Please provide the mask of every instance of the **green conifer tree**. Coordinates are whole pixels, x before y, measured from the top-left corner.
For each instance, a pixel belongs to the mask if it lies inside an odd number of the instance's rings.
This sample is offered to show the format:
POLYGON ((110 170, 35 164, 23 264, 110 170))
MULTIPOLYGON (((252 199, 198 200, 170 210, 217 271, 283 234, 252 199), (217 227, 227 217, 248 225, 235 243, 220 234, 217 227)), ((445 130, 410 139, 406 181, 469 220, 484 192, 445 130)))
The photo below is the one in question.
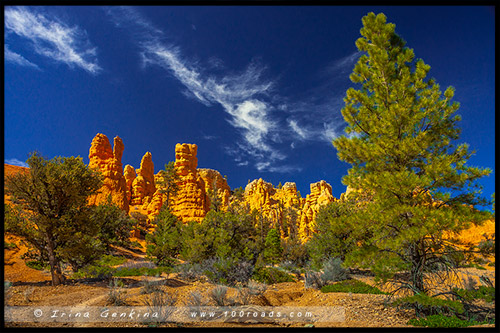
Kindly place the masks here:
POLYGON ((80 157, 56 157, 50 160, 44 158, 35 152, 28 159, 29 173, 19 173, 7 177, 5 182, 6 192, 12 196, 12 201, 20 214, 17 219, 9 219, 6 230, 23 237, 39 251, 43 257, 47 257, 49 261, 53 286, 64 283, 65 279, 61 267, 61 263, 82 264, 92 260, 103 250, 103 245, 97 237, 101 227, 90 218, 91 208, 87 206, 89 196, 96 193, 102 184, 102 178, 99 172, 89 169, 80 157))
POLYGON ((413 50, 405 46, 405 41, 395 33, 395 24, 386 23, 385 14, 369 13, 362 20, 361 36, 356 42, 356 46, 362 53, 350 77, 357 87, 347 89, 342 115, 347 123, 346 134, 332 141, 340 159, 351 164, 351 168, 343 179, 343 183, 355 190, 352 197, 362 193, 370 199, 358 203, 358 208, 346 216, 339 218, 339 223, 344 223, 360 243, 358 248, 346 255, 346 263, 372 268, 380 277, 390 278, 396 271, 407 270, 412 278, 406 284, 416 293, 425 292, 424 273, 439 264, 446 265, 446 253, 455 249, 449 240, 444 236, 445 231, 459 232, 468 226, 470 222, 480 222, 486 215, 473 207, 486 204, 486 200, 480 198, 481 188, 476 181, 492 171, 470 166, 465 163, 473 153, 469 151, 467 144, 454 145, 453 141, 459 139, 460 129, 456 126, 461 117, 455 114, 459 107, 458 103, 451 101, 455 90, 450 86, 443 94, 435 80, 426 78, 430 68, 422 59, 415 60, 413 50))
POLYGON ((152 257, 156 264, 162 266, 172 266, 174 259, 179 253, 181 246, 181 228, 182 224, 170 211, 165 204, 153 221, 156 226, 154 232, 146 235, 146 241, 148 242, 147 249, 147 253, 149 257, 152 257))
POLYGON ((180 176, 176 173, 175 162, 172 161, 165 165, 165 169, 159 172, 161 177, 156 183, 157 187, 159 188, 159 192, 165 195, 165 199, 163 205, 170 208, 170 204, 172 199, 176 196, 179 189, 180 176))
POLYGON ((263 252, 265 261, 274 264, 279 263, 283 250, 281 244, 280 235, 278 230, 272 227, 267 234, 265 241, 265 247, 263 252))

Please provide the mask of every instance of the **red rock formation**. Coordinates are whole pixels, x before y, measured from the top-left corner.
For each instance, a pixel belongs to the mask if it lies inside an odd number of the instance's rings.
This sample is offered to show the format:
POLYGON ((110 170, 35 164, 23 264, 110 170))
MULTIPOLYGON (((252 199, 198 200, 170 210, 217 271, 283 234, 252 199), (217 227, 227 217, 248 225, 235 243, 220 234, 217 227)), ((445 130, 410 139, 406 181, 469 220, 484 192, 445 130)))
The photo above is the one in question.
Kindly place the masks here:
POLYGON ((275 207, 278 202, 272 197, 276 194, 276 190, 271 183, 267 182, 261 178, 255 180, 251 182, 245 187, 244 198, 245 199, 244 203, 248 205, 251 210, 256 210, 262 213, 267 218, 276 220, 278 214, 275 207))
POLYGON ((126 183, 127 196, 127 200, 130 204, 131 201, 132 193, 132 184, 137 175, 136 174, 135 169, 130 165, 126 165, 124 169, 124 176, 126 183))
POLYGON ((321 206, 325 205, 336 200, 332 194, 332 187, 322 179, 320 182, 310 184, 311 193, 306 196, 305 202, 301 212, 301 215, 299 229, 299 237, 303 243, 305 242, 311 237, 313 232, 315 232, 315 218, 321 206))
POLYGON ((143 205, 147 206, 151 201, 152 197, 156 190, 154 178, 154 165, 152 161, 152 157, 150 152, 148 152, 142 157, 140 168, 136 170, 137 172, 137 176, 134 180, 132 184, 131 197, 131 205, 143 205))
POLYGON ((127 193, 126 182, 122 170, 122 165, 121 160, 124 148, 123 141, 118 136, 114 138, 114 149, 112 149, 108 138, 104 134, 98 133, 92 141, 89 153, 89 168, 97 169, 104 175, 103 185, 97 194, 89 198, 89 204, 96 205, 107 200, 107 197, 110 195, 113 202, 127 213, 129 208, 126 191, 127 193))
POLYGON ((206 198, 205 185, 203 180, 198 174, 197 169, 197 145, 193 144, 177 144, 175 150, 176 159, 175 164, 176 170, 182 180, 178 183, 180 189, 173 201, 172 209, 172 213, 184 222, 193 221, 201 222, 209 209, 206 198))
POLYGON ((299 219, 302 202, 299 198, 295 183, 287 182, 283 187, 278 189, 274 188, 272 184, 264 181, 260 179, 253 181, 246 186, 244 196, 244 203, 252 210, 256 209, 270 222, 272 227, 280 227, 282 237, 288 236, 292 230, 296 230, 295 221, 292 221, 292 215, 299 219))
POLYGON ((207 196, 207 204, 209 208, 211 204, 209 195, 210 191, 216 190, 217 196, 221 202, 221 209, 224 210, 228 209, 230 194, 231 196, 231 190, 227 183, 227 181, 218 171, 210 169, 197 169, 199 176, 203 179, 205 186, 205 192, 207 196))
MULTIPOLYGON (((158 215, 163 204, 165 199, 165 195, 159 192, 158 188, 153 195, 150 203, 147 205, 146 209, 148 216, 150 220, 154 219, 155 216, 158 215)), ((160 171, 158 173, 154 175, 154 180, 156 185, 157 184, 163 180, 163 176, 162 178, 160 171)))

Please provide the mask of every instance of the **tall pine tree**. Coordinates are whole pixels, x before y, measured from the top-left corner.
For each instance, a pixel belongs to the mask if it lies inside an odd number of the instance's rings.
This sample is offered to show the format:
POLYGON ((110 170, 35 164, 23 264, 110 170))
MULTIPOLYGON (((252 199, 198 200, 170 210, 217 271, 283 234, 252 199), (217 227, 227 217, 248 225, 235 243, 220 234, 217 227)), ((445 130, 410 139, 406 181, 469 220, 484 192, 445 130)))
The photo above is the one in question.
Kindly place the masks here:
POLYGON ((340 220, 352 231, 352 237, 357 238, 360 246, 346 256, 346 263, 373 269, 379 277, 390 278, 396 271, 407 270, 412 278, 405 284, 416 293, 425 292, 429 289, 424 282, 424 274, 440 265, 447 265, 447 256, 456 249, 446 233, 462 231, 471 222, 481 222, 485 215, 474 206, 485 204, 486 200, 480 198, 481 188, 476 181, 492 171, 470 166, 465 163, 472 156, 467 144, 453 145, 460 133, 457 123, 461 118, 455 114, 460 105, 452 100, 455 90, 450 86, 443 94, 435 80, 426 78, 430 68, 422 59, 415 60, 413 49, 405 47, 405 41, 395 33, 395 24, 386 23, 385 14, 369 13, 362 20, 361 36, 356 42, 357 48, 363 53, 350 76, 351 81, 359 88, 347 89, 342 115, 347 123, 346 134, 334 140, 333 145, 337 150, 339 159, 350 163, 352 167, 343 179, 343 183, 353 189, 354 196, 358 195, 358 209, 340 220))

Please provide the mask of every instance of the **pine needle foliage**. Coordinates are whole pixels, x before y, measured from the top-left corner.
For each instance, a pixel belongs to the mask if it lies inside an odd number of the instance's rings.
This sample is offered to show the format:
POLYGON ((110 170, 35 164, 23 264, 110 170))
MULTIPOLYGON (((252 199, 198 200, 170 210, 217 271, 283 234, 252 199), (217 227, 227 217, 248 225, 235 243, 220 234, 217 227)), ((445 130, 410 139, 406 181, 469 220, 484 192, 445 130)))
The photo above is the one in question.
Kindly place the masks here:
POLYGON ((346 134, 332 141, 339 159, 353 165, 342 181, 354 191, 346 197, 356 203, 356 209, 337 219, 337 227, 348 229, 358 246, 344 257, 347 265, 370 268, 382 279, 392 278, 397 271, 408 271, 411 277, 404 284, 415 293, 428 292, 428 286, 424 285, 424 274, 438 267, 437 263, 446 265, 446 256, 457 249, 452 242, 445 237, 445 232, 459 232, 473 223, 479 223, 486 218, 487 213, 477 210, 477 206, 486 205, 487 201, 480 197, 481 189, 476 180, 489 174, 490 170, 465 165, 473 153, 467 144, 455 144, 460 134, 458 109, 460 104, 453 102, 454 88, 449 86, 443 93, 434 79, 427 78, 430 68, 422 59, 416 59, 413 50, 405 46, 405 41, 395 33, 395 25, 387 22, 385 14, 368 13, 362 20, 361 36, 355 43, 362 54, 349 78, 356 85, 347 90, 342 115, 347 123, 346 134))
POLYGON ((96 193, 102 183, 102 176, 96 171, 88 168, 80 157, 56 157, 48 161, 38 153, 34 151, 27 160, 29 167, 29 173, 19 173, 6 177, 5 186, 6 192, 12 196, 12 201, 18 213, 18 217, 7 221, 6 230, 23 237, 41 253, 43 257, 48 258, 52 277, 52 285, 58 285, 64 283, 65 277, 62 272, 61 264, 66 262, 78 268, 95 259, 103 249, 103 243, 97 238, 101 227, 93 222, 90 217, 91 208, 87 204, 89 196, 96 193))

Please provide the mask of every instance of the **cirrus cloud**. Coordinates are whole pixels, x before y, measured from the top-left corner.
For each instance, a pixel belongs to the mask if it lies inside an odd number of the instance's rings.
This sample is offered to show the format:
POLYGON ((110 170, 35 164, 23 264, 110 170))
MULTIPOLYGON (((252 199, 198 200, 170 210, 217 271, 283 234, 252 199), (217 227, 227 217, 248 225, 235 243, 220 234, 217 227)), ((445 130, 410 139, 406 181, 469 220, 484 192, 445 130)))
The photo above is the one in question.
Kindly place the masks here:
MULTIPOLYGON (((84 30, 76 26, 72 27, 54 17, 50 17, 41 13, 37 13, 27 7, 10 7, 5 10, 5 30, 8 34, 13 33, 24 39, 29 40, 35 53, 51 59, 65 64, 72 68, 76 66, 94 75, 99 73, 102 69, 97 63, 96 54, 96 48, 91 45, 84 30)), ((23 57, 19 55, 21 58, 11 54, 11 59, 16 59, 26 64, 23 57)))

